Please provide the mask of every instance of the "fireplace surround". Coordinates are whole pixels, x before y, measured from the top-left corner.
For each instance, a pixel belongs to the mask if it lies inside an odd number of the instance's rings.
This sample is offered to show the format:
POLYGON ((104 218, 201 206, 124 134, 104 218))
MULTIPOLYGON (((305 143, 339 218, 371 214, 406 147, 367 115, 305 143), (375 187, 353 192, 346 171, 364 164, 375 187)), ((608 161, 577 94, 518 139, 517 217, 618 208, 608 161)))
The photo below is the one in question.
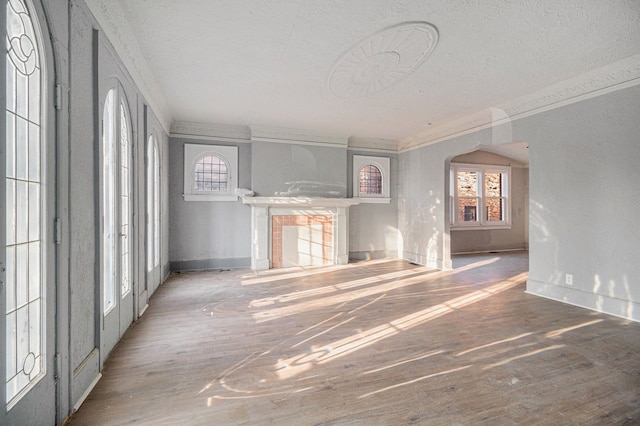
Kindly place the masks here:
MULTIPOLYGON (((243 203, 251 206, 252 211, 251 258, 252 269, 256 271, 265 270, 277 267, 294 266, 286 261, 287 256, 283 253, 283 249, 290 246, 283 237, 286 227, 303 226, 308 228, 307 233, 322 233, 312 245, 321 247, 314 251, 322 254, 317 254, 315 264, 319 264, 318 257, 322 259, 321 264, 343 265, 348 263, 349 245, 348 246, 349 206, 359 204, 359 200, 342 198, 308 197, 275 197, 243 197, 243 203)), ((301 253, 301 259, 309 253, 301 253)))

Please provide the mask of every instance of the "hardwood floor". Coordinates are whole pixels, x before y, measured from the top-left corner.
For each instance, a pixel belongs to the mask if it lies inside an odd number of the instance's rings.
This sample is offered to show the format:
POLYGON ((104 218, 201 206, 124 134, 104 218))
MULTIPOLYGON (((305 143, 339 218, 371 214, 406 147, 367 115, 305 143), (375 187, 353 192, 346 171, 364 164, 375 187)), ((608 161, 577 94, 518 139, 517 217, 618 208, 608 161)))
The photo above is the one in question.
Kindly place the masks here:
POLYGON ((160 424, 165 425, 410 425, 505 425, 526 424, 561 425, 640 424, 640 324, 597 313, 524 293, 529 260, 526 253, 455 257, 453 271, 441 272, 395 260, 372 261, 330 268, 273 270, 256 275, 247 270, 174 274, 157 290, 145 315, 134 324, 114 350, 104 368, 101 380, 69 424, 76 425, 160 424))

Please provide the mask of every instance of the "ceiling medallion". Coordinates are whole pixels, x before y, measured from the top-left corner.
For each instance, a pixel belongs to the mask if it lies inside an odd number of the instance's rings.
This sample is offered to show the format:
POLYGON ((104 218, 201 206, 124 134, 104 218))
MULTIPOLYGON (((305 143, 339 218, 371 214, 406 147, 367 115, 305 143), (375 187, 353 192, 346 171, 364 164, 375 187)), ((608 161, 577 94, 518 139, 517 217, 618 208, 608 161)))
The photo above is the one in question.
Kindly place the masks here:
POLYGON ((396 83, 411 73, 426 59, 436 46, 438 39, 438 32, 434 26, 426 22, 406 22, 382 30, 359 42, 343 54, 334 65, 328 77, 328 88, 336 96, 344 98, 355 98, 367 96, 380 91, 396 83))

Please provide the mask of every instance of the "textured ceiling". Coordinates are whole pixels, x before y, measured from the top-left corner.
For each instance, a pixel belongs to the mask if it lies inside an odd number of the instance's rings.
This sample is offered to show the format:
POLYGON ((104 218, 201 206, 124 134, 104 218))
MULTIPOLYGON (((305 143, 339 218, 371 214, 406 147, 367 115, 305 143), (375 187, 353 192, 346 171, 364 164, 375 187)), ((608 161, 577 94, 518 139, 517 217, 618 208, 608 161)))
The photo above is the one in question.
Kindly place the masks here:
POLYGON ((229 125, 285 127, 360 138, 409 140, 470 116, 499 109, 508 115, 511 100, 524 99, 555 84, 560 91, 561 83, 631 57, 632 71, 624 81, 637 80, 640 49, 640 0, 455 1, 451 0, 286 0, 122 0, 118 2, 87 0, 89 6, 107 8, 119 5, 125 21, 116 25, 129 25, 159 89, 163 93, 171 120, 229 125))

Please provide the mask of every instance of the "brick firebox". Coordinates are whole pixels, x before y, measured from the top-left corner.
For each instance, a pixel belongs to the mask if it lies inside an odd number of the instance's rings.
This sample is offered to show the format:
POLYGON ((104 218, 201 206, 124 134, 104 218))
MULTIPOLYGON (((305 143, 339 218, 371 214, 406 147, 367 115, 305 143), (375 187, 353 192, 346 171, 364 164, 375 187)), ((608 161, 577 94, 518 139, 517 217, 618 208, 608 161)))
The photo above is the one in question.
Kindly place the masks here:
POLYGON ((272 215, 272 245, 271 268, 279 268, 283 267, 283 226, 289 226, 308 227, 317 226, 322 227, 321 247, 322 255, 321 264, 332 264, 333 250, 333 221, 331 215, 272 215))

